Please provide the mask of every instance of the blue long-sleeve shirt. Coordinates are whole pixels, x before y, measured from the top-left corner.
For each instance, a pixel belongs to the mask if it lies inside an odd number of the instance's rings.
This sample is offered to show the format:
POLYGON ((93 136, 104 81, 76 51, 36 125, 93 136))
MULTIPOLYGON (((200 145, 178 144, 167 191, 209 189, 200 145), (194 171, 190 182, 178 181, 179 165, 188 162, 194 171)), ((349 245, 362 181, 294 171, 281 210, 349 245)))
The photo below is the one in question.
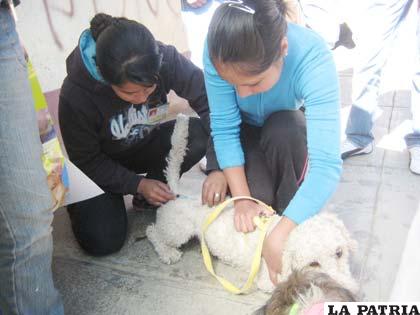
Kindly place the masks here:
POLYGON ((340 155, 340 120, 339 85, 337 73, 332 55, 325 43, 317 34, 312 31, 289 22, 287 31, 288 47, 288 54, 285 58, 282 72, 279 79, 273 87, 266 92, 252 95, 244 98, 240 97, 233 86, 219 76, 209 56, 207 42, 204 51, 204 65, 205 79, 210 109, 211 127, 218 163, 222 169, 244 165, 244 155, 240 140, 240 125, 242 120, 251 125, 262 126, 267 118, 274 112, 282 110, 297 110, 303 105, 305 109, 305 115, 307 123, 307 142, 309 161, 309 170, 305 179, 283 214, 298 224, 315 214, 322 208, 337 186, 341 174, 342 162, 340 155))

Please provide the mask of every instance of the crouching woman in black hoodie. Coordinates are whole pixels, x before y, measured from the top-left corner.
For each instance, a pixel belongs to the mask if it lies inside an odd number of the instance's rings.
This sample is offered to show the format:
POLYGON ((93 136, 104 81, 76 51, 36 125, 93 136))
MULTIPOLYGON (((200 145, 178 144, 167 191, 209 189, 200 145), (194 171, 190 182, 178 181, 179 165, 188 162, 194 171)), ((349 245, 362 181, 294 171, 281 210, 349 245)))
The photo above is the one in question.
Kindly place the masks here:
MULTIPOLYGON (((175 121, 161 122, 162 118, 167 110, 167 95, 171 89, 187 100, 201 118, 190 118, 187 154, 181 168, 181 173, 186 172, 207 153, 208 169, 217 169, 214 151, 209 144, 209 111, 202 72, 172 47, 157 42, 147 28, 138 22, 122 18, 115 18, 105 14, 98 14, 91 20, 91 27, 82 33, 78 45, 67 59, 67 75, 62 86, 59 104, 59 120, 64 143, 70 159, 75 164, 105 191, 103 195, 68 206, 73 231, 81 247, 92 255, 105 255, 119 250, 125 241, 127 229, 127 216, 122 195, 132 194, 138 203, 146 203, 156 206, 175 198, 165 182, 163 171, 166 165, 166 157, 171 147, 170 141, 175 121), (137 174, 147 173, 145 177, 137 174)), ((226 182, 221 171, 213 171, 205 182, 206 192, 202 199, 210 204, 217 200, 212 199, 214 195, 221 200, 226 191, 226 182)))

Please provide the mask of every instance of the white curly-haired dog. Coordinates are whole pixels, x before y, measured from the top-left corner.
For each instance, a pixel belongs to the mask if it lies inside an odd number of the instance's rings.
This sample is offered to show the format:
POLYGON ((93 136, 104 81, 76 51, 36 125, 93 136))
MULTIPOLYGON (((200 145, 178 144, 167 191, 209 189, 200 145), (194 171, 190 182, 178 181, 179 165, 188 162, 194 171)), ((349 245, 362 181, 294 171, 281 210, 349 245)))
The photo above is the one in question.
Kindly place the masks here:
MULTIPOLYGON (((343 223, 334 214, 322 213, 309 219, 295 228, 290 234, 285 246, 282 259, 282 272, 278 276, 279 282, 285 281, 292 272, 296 270, 311 268, 327 274, 349 290, 356 291, 357 286, 350 272, 349 263, 350 252, 356 248, 356 242, 352 239, 343 223)), ((172 148, 169 154, 166 172, 168 184, 174 193, 180 195, 177 199, 166 203, 157 209, 156 223, 149 226, 146 231, 147 237, 154 247, 161 261, 167 264, 177 263, 183 254, 179 248, 194 237, 200 238, 203 224, 208 216, 214 209, 202 204, 200 196, 188 196, 188 192, 179 190, 178 186, 180 166, 185 155, 188 131, 188 116, 178 116, 172 139, 172 148)), ((258 241, 259 230, 246 234, 237 232, 234 226, 234 208, 230 207, 224 210, 214 222, 210 225, 205 234, 205 240, 211 254, 228 264, 249 272, 258 241)), ((274 291, 274 286, 270 280, 266 263, 263 258, 257 278, 257 287, 266 292, 274 291)), ((268 228, 267 235, 281 219, 281 216, 275 215, 268 228)))

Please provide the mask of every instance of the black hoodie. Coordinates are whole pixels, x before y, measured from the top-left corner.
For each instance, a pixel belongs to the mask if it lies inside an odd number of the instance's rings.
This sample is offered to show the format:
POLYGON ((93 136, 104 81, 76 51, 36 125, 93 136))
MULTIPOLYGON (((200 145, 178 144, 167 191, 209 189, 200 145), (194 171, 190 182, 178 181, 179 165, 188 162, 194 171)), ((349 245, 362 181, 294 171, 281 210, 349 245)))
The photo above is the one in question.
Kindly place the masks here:
MULTIPOLYGON (((79 46, 73 50, 67 59, 67 75, 62 86, 59 103, 59 119, 62 136, 70 160, 97 184, 106 191, 121 194, 135 194, 139 183, 142 177, 121 165, 117 161, 132 157, 132 153, 144 135, 150 132, 152 125, 139 123, 143 117, 145 110, 147 115, 148 106, 131 104, 119 98, 114 92, 110 86, 96 80, 90 73, 83 62, 79 46)), ((173 89, 179 96, 188 100, 190 105, 200 117, 205 127, 209 132, 209 111, 202 71, 183 56, 172 46, 159 43, 159 49, 163 56, 162 67, 160 71, 161 81, 153 95, 162 104, 167 103, 167 93, 173 89)))

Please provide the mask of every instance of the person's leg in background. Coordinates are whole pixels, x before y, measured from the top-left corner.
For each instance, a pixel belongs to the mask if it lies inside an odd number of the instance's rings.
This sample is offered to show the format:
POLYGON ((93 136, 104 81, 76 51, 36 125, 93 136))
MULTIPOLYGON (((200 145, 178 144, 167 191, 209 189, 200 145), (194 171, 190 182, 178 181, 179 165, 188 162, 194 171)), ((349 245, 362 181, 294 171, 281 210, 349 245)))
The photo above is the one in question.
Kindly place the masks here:
POLYGON ((54 286, 51 269, 52 253, 52 230, 51 225, 53 218, 52 208, 53 202, 51 193, 47 185, 46 176, 41 160, 42 151, 31 90, 29 85, 26 64, 10 10, 0 7, 0 141, 1 145, 0 156, 0 288, 0 314, 64 314, 63 306, 59 295, 54 286))
POLYGON ((412 172, 416 174, 420 174, 420 17, 418 9, 414 4, 413 7, 414 7, 410 13, 416 15, 412 19, 411 23, 416 23, 416 32, 415 36, 416 40, 414 40, 414 34, 411 34, 416 47, 412 47, 416 53, 414 57, 414 62, 415 66, 411 89, 411 101, 412 123, 412 132, 405 136, 406 143, 410 157, 409 167, 412 172))
POLYGON ((352 32, 347 24, 340 21, 340 14, 338 14, 339 3, 335 0, 299 0, 304 24, 322 36, 327 43, 330 49, 334 49, 341 46, 351 49, 355 47, 355 44, 352 38, 352 32))
POLYGON ((191 53, 191 61, 199 68, 203 69, 202 60, 204 44, 210 22, 214 12, 220 4, 221 0, 211 0, 201 1, 199 7, 192 7, 187 0, 181 0, 182 6, 182 19, 184 23, 186 31, 189 49, 191 53), (205 2, 202 6, 201 2, 205 2))
POLYGON ((339 38, 339 24, 338 16, 336 12, 337 0, 299 0, 301 7, 305 24, 318 33, 325 39, 330 48, 333 48, 335 44, 339 38))
POLYGON ((300 111, 281 111, 274 113, 269 117, 261 128, 244 125, 241 132, 242 143, 245 154, 245 169, 249 187, 252 196, 261 200, 270 205, 280 214, 281 214, 295 194, 303 180, 307 165, 306 126, 304 114, 300 111))
POLYGON ((409 11, 414 2, 413 0, 382 0, 374 1, 370 1, 363 2, 364 6, 360 11, 363 33, 359 36, 357 59, 354 70, 352 92, 352 96, 353 102, 347 122, 346 133, 346 139, 342 145, 341 151, 343 160, 354 155, 371 153, 373 149, 373 137, 372 130, 375 119, 382 113, 378 105, 378 95, 384 67, 388 58, 391 46, 396 37, 398 30, 406 18, 409 11))

